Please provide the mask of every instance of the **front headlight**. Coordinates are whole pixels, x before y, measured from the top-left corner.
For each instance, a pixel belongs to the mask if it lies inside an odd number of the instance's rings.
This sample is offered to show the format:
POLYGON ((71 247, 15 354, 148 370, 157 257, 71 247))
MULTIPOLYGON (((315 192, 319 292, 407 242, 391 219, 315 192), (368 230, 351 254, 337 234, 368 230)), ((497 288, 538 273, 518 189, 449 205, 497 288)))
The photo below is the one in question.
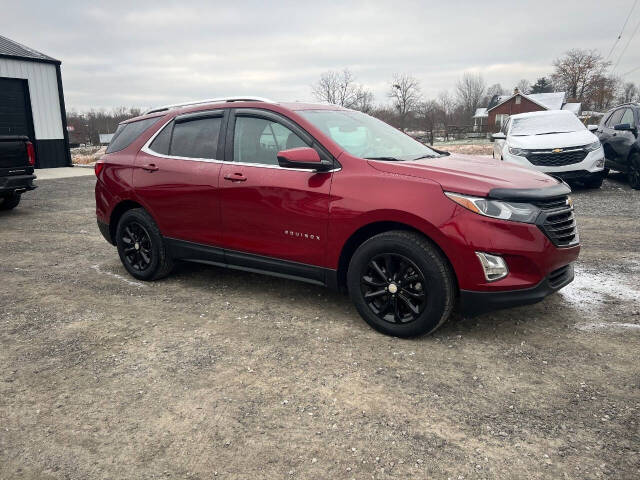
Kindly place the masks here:
POLYGON ((584 148, 587 152, 591 152, 597 150, 601 145, 600 141, 599 140, 585 146, 584 148))
POLYGON ((528 150, 519 148, 511 147, 511 145, 508 149, 508 150, 511 155, 517 156, 526 157, 528 153, 528 150))
POLYGON ((458 204, 475 213, 486 216, 499 219, 527 223, 534 223, 540 212, 540 209, 534 205, 526 203, 509 202, 465 195, 449 192, 445 192, 446 196, 458 204))

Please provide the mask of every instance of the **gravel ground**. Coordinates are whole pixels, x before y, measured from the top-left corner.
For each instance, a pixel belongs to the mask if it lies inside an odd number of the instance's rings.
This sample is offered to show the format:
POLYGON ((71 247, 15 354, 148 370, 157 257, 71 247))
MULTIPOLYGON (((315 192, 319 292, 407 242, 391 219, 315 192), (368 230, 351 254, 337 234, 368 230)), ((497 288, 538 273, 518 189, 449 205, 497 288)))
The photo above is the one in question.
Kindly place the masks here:
POLYGON ((637 478, 640 467, 640 289, 640 195, 615 175, 598 191, 577 191, 575 201, 583 246, 575 283, 539 304, 468 319, 454 318, 433 336, 406 341, 377 334, 362 321, 346 297, 315 286, 199 265, 180 265, 169 279, 150 284, 133 281, 120 265, 115 249, 103 241, 95 226, 92 177, 42 181, 38 189, 25 195, 20 208, 0 215, 0 479, 298 478, 375 479, 438 478, 464 479, 487 478, 637 478))

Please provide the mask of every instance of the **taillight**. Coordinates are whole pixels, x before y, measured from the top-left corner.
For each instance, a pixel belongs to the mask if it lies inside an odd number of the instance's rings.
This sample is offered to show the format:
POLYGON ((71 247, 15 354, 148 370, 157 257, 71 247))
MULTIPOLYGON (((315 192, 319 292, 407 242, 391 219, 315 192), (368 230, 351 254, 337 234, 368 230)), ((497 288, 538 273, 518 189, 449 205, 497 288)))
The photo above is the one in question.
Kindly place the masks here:
POLYGON ((31 166, 35 166, 35 151, 32 142, 28 141, 27 140, 26 144, 28 159, 28 161, 31 166))
POLYGON ((95 163, 94 169, 96 177, 98 177, 103 169, 104 167, 104 163, 99 161, 95 163))

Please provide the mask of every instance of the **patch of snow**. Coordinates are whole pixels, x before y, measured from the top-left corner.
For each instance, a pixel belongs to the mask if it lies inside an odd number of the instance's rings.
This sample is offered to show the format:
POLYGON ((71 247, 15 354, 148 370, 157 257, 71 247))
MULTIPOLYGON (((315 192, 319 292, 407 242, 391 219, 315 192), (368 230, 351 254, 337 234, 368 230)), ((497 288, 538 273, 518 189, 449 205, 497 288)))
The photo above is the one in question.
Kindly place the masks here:
POLYGON ((613 330, 622 331, 620 330, 628 331, 628 330, 640 332, 640 325, 638 324, 618 322, 592 322, 588 323, 580 323, 575 325, 576 328, 583 331, 613 330))
POLYGON ((586 271, 576 265, 574 281, 559 291, 559 294, 566 300, 579 308, 589 309, 594 305, 598 305, 611 298, 624 301, 640 302, 640 291, 637 284, 632 285, 630 279, 626 275, 611 271, 603 271, 596 273, 586 271))
POLYGON ((130 280, 118 274, 101 270, 100 265, 94 265, 90 267, 100 274, 110 276, 126 283, 129 285, 141 288, 147 287, 142 283, 130 280))

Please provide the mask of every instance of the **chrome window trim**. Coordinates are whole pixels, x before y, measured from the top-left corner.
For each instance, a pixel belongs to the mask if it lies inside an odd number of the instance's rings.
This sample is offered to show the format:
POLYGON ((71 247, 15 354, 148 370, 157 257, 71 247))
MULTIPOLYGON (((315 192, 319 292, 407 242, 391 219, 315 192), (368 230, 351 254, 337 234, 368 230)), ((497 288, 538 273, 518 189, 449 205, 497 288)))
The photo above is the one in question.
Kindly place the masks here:
POLYGON ((160 158, 172 159, 179 160, 183 160, 206 163, 223 163, 222 160, 206 158, 187 157, 168 155, 161 154, 150 149, 150 145, 165 127, 175 119, 172 117, 159 128, 149 139, 143 146, 141 149, 141 151, 152 156, 160 158))
POLYGON ((216 163, 230 165, 277 169, 287 171, 303 171, 311 173, 333 173, 341 170, 341 167, 325 171, 319 172, 316 170, 307 169, 285 168, 277 165, 242 162, 226 161, 217 159, 199 158, 176 156, 161 154, 150 149, 150 145, 165 127, 175 119, 172 117, 161 126, 149 139, 143 146, 140 151, 152 156, 159 158, 190 161, 206 163, 216 163))

